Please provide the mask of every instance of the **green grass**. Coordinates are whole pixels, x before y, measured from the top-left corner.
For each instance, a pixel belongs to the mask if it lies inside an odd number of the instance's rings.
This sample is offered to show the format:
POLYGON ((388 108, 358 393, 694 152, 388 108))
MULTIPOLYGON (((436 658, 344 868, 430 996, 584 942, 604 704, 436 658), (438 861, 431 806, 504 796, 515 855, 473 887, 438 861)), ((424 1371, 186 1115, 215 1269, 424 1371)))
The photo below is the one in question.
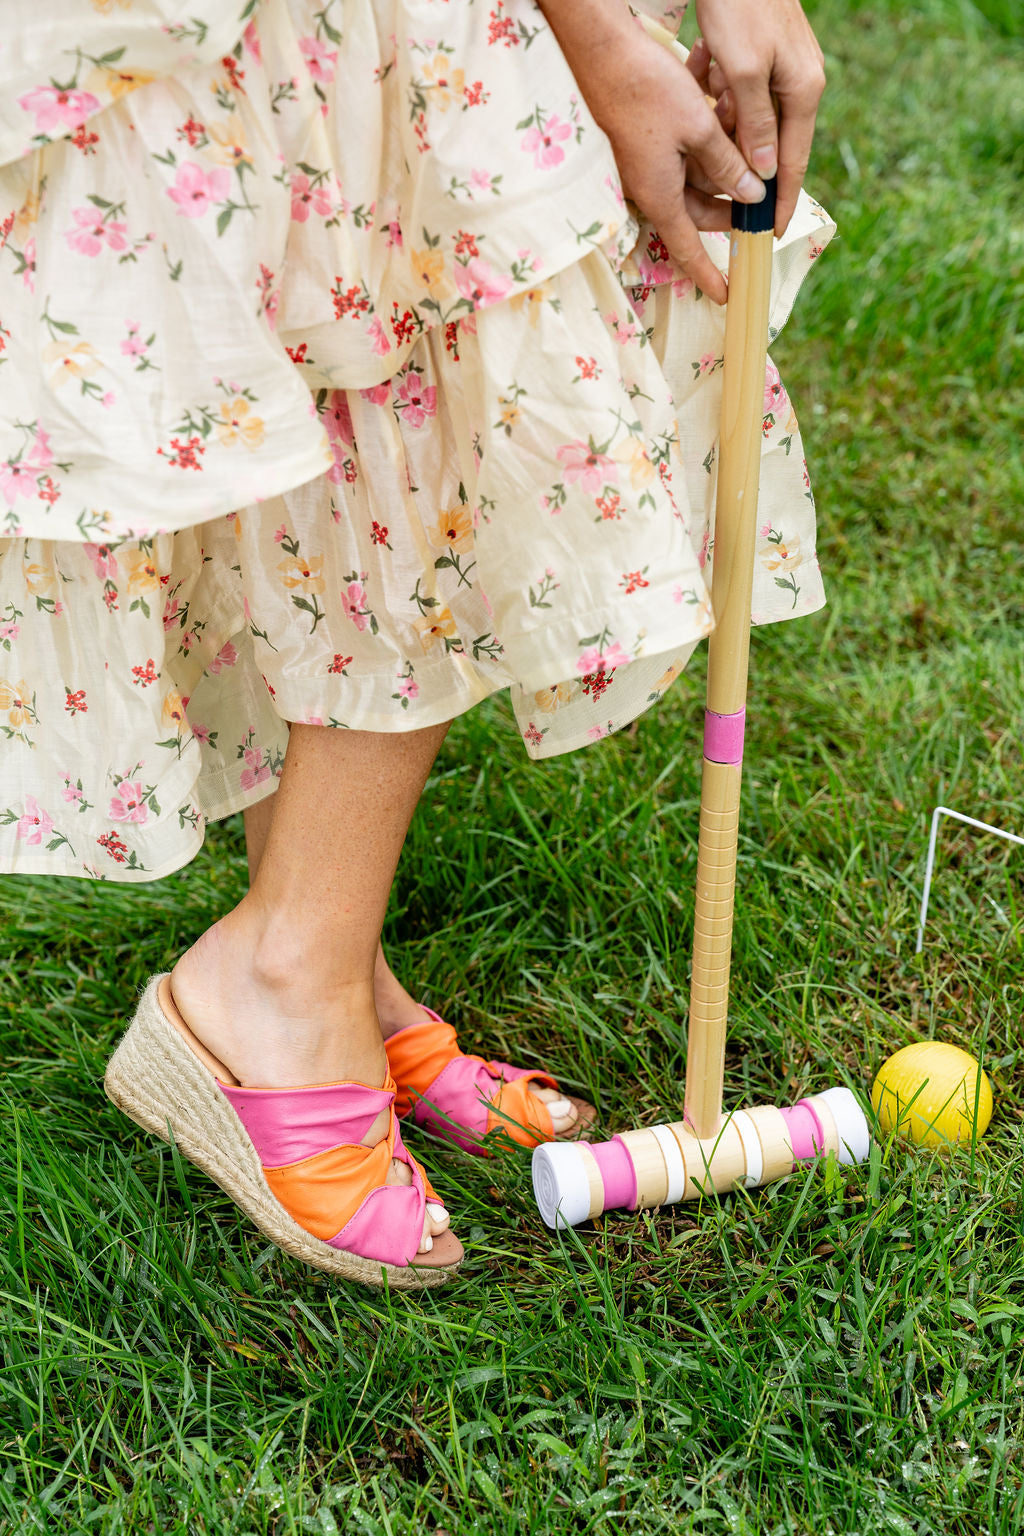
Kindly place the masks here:
MULTIPOLYGON (((808 1171, 766 1190, 643 1216, 617 1215, 558 1240, 535 1217, 525 1160, 476 1161, 428 1145, 424 1151, 469 1249, 463 1279, 421 1299, 337 1287, 272 1250, 212 1185, 128 1125, 101 1095, 102 1067, 140 985, 244 889, 240 827, 217 827, 194 865, 159 885, 122 889, 69 882, 5 881, 0 1028, 6 1057, 0 1145, 0 1530, 94 1533, 367 1533, 725 1532, 735 1536, 1009 1536, 1024 1526, 1024 1274, 1021 1049, 1022 851, 947 825, 923 957, 912 954, 928 819, 937 801, 1020 831, 1024 526, 1021 183, 1024 124, 1014 0, 819 1, 812 8, 830 72, 811 181, 842 226, 776 353, 802 412, 818 497, 831 606, 823 615, 757 636, 726 1093, 731 1101, 778 1101, 841 1080, 864 1092, 879 1061, 908 1040, 938 1036, 982 1053, 996 1085, 997 1117, 981 1144, 950 1159, 883 1142, 863 1169, 808 1171)), ((599 1101, 606 1128, 651 1122, 678 1109, 695 852, 699 668, 640 729, 572 759, 528 767, 499 702, 456 726, 412 831, 387 936, 401 974, 448 1011, 467 1044, 553 1068, 599 1101)))

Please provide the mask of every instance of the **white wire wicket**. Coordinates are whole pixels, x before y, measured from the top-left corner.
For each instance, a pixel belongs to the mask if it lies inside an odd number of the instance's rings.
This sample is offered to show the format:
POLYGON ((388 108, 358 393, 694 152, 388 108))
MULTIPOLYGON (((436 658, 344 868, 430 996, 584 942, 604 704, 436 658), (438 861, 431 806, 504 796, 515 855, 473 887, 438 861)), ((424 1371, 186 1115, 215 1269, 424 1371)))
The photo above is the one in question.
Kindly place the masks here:
POLYGON ((945 816, 971 827, 997 836, 1024 847, 1024 837, 1009 832, 1003 829, 963 814, 944 806, 936 806, 932 817, 922 900, 915 949, 915 953, 921 953, 934 867, 940 818, 945 816))

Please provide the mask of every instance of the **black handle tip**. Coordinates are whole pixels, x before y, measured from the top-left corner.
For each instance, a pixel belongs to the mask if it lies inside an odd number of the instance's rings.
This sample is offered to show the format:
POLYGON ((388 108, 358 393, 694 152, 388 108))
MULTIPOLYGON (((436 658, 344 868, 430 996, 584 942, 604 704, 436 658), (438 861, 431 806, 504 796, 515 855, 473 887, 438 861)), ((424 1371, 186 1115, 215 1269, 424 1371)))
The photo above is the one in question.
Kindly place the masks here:
POLYGON ((766 195, 763 200, 757 203, 741 203, 733 198, 732 205, 732 229, 749 233, 760 233, 774 229, 776 210, 776 195, 777 179, 773 177, 765 180, 766 195))

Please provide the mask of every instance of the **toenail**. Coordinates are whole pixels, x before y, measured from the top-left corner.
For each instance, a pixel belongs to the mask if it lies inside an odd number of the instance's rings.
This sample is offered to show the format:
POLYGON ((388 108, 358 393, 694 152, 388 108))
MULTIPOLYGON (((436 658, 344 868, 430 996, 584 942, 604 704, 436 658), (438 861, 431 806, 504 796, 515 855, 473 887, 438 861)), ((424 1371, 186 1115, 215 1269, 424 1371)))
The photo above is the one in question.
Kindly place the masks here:
POLYGON ((426 1210, 429 1217, 436 1222, 442 1222, 450 1220, 449 1214, 443 1205, 436 1203, 428 1202, 426 1205, 426 1210))
POLYGON ((554 1116, 564 1117, 570 1113, 572 1109, 571 1102, 564 1098, 561 1098, 549 1101, 547 1106, 550 1114, 554 1116))
POLYGON ((433 1245, 433 1237, 428 1235, 425 1239, 421 1246, 421 1252, 431 1252, 433 1245))

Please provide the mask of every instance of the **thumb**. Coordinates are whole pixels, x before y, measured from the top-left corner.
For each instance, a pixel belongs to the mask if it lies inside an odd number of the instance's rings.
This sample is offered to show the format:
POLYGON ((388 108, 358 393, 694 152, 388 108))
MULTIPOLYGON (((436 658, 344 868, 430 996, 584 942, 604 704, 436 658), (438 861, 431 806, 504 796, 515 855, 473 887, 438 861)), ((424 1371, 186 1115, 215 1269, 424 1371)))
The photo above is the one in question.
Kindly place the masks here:
POLYGON ((778 125, 777 114, 766 76, 758 75, 730 79, 736 110, 736 140, 746 161, 761 177, 769 178, 777 173, 778 161, 778 125))
POLYGON ((699 130, 691 135, 689 151, 716 188, 743 203, 756 203, 762 201, 765 195, 764 183, 750 169, 741 152, 725 132, 718 117, 709 107, 702 116, 699 130))

